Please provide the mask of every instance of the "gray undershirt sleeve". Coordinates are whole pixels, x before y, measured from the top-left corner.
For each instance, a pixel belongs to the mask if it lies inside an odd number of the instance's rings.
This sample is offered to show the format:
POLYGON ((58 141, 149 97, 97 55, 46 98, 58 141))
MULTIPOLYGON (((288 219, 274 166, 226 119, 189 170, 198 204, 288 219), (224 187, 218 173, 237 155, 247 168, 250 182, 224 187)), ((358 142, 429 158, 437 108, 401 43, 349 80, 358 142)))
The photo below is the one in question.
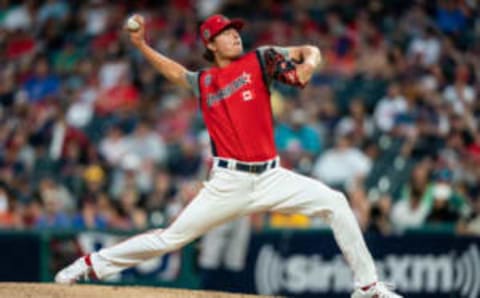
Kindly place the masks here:
POLYGON ((199 83, 199 72, 187 71, 186 76, 186 78, 195 96, 200 96, 199 83))

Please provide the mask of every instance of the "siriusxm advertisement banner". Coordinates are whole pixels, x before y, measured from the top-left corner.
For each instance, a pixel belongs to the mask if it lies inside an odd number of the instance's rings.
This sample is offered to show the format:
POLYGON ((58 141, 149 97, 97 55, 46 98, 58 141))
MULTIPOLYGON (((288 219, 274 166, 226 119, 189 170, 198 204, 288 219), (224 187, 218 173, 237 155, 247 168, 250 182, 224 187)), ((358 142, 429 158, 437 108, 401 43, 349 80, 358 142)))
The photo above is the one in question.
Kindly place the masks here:
MULTIPOLYGON (((352 275, 330 233, 311 232, 283 232, 254 235, 251 243, 247 268, 241 275, 243 291, 268 295, 280 295, 286 297, 349 297, 352 290, 352 275)), ((447 235, 418 235, 395 237, 369 236, 366 240, 375 259, 381 279, 390 281, 395 284, 399 292, 410 298, 430 298, 453 297, 476 298, 480 297, 480 238, 460 238, 447 235)))

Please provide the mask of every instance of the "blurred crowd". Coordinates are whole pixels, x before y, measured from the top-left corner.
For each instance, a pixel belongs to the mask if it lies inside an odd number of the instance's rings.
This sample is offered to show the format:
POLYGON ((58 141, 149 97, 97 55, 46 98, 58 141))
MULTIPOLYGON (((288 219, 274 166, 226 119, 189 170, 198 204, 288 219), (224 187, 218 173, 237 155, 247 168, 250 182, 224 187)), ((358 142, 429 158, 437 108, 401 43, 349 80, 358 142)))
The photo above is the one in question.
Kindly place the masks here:
MULTIPOLYGON (((147 22, 147 41, 156 49, 193 70, 209 66, 202 58, 203 49, 197 32, 200 21, 209 15, 218 12, 248 20, 242 35, 247 50, 263 45, 289 45, 312 44, 321 48, 325 63, 305 89, 301 91, 279 84, 273 85, 272 98, 275 120, 275 141, 284 166, 314 177, 346 192, 364 231, 387 234, 428 225, 446 226, 462 234, 480 234, 480 100, 480 8, 474 0, 409 1, 349 0, 276 0, 254 1, 224 0, 200 1, 187 0, 165 1, 68 1, 64 0, 26 1, 0 0, 0 228, 86 228, 141 229, 168 224, 195 195, 211 166, 210 144, 193 94, 167 83, 130 44, 123 28, 125 19, 133 12, 143 13, 147 22)), ((275 226, 275 215, 264 215, 254 227, 275 226)), ((313 220, 304 226, 322 225, 313 220)))

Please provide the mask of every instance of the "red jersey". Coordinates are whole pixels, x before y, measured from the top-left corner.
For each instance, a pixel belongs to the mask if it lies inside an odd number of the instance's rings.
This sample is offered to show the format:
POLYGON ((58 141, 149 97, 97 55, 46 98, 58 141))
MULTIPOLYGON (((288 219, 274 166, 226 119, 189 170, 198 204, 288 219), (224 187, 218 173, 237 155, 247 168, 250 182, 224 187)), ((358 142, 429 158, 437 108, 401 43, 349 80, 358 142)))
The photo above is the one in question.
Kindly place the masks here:
POLYGON ((247 162, 262 161, 274 158, 277 154, 274 141, 273 121, 269 87, 263 69, 259 50, 246 54, 223 68, 213 67, 200 73, 198 77, 200 104, 206 126, 212 142, 212 150, 214 156, 234 159, 247 162))

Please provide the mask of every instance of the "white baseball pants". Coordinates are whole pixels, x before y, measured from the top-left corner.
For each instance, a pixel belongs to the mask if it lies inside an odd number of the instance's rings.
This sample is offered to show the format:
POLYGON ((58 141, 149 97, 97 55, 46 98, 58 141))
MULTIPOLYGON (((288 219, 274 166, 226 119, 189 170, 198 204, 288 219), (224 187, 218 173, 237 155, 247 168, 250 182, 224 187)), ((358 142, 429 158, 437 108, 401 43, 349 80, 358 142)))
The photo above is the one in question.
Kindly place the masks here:
POLYGON ((214 227, 231 220, 255 212, 272 211, 286 213, 300 213, 309 216, 319 216, 331 226, 336 240, 347 261, 353 272, 356 287, 369 285, 378 280, 373 260, 367 248, 357 222, 345 196, 340 192, 334 190, 319 181, 297 174, 289 170, 279 167, 268 170, 261 174, 255 174, 217 167, 217 160, 211 172, 210 178, 198 194, 171 225, 164 230, 159 229, 135 236, 111 247, 103 249, 91 255, 92 266, 97 276, 103 278, 149 259, 178 249, 202 235, 214 227))

